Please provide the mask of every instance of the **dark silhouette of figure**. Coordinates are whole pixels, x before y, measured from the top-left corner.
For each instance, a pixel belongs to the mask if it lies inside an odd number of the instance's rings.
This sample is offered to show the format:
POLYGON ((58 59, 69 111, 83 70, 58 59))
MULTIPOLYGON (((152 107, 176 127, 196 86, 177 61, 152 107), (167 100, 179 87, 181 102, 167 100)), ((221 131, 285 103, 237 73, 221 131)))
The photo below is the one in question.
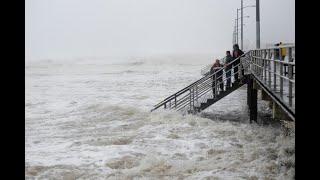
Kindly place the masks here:
MULTIPOLYGON (((238 44, 235 44, 233 47, 233 51, 232 55, 234 60, 237 59, 234 63, 233 61, 233 67, 234 67, 233 69, 235 82, 239 82, 239 66, 236 66, 240 64, 240 58, 237 58, 244 54, 242 50, 240 50, 238 44)), ((241 72, 243 76, 244 74, 244 70, 242 67, 242 71, 241 72)))

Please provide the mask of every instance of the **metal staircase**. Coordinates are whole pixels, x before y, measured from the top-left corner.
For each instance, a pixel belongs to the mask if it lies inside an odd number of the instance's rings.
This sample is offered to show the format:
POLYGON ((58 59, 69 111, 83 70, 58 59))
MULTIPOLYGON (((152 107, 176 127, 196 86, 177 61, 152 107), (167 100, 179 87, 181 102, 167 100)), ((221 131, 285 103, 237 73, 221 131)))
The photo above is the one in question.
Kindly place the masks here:
POLYGON ((205 109, 215 103, 221 99, 234 91, 246 83, 243 83, 243 82, 245 78, 243 80, 238 82, 239 83, 233 83, 232 87, 231 87, 226 90, 220 92, 216 97, 208 98, 205 102, 201 102, 200 105, 201 106, 195 106, 195 111, 199 112, 205 109))
POLYGON ((200 112, 221 99, 234 91, 240 87, 245 84, 246 76, 241 74, 241 70, 246 66, 245 60, 249 57, 247 52, 240 57, 227 64, 226 67, 233 67, 225 72, 223 68, 219 70, 212 74, 208 73, 204 73, 205 76, 193 83, 179 91, 168 97, 156 105, 154 107, 151 111, 153 111, 163 106, 166 109, 174 109, 178 111, 182 111, 192 113, 200 112), (234 73, 239 75, 239 80, 235 81, 233 77, 234 73), (231 71, 234 67, 238 67, 239 71, 235 73, 231 71), (233 63, 240 59, 240 63, 234 66, 233 63), (226 87, 227 80, 230 80, 230 87, 226 87), (230 77, 225 76, 229 71, 232 73, 230 77), (220 89, 220 86, 221 82, 224 88, 220 89), (217 77, 217 74, 221 74, 222 70, 222 76, 217 77), (218 81, 216 80, 222 77, 222 81, 218 81))
MULTIPOLYGON (((212 74, 209 73, 210 65, 207 66, 200 70, 203 77, 177 92, 166 98, 155 106, 151 111, 153 111, 161 107, 190 113, 196 113, 201 111, 220 100, 246 83, 248 84, 248 97, 251 97, 251 92, 255 97, 256 95, 257 86, 270 97, 274 105, 277 104, 293 121, 295 118, 295 46, 293 45, 263 49, 250 50, 228 64, 225 66, 228 68, 223 68, 212 74), (231 72, 231 76, 226 76, 227 72, 232 71, 234 67, 238 67, 238 72, 231 72), (227 80, 231 81, 231 86, 228 88, 226 87, 227 80), (235 81, 234 76, 237 73, 239 77, 239 81, 235 81), (240 64, 234 65, 236 60, 240 60, 240 64), (221 77, 216 76, 223 71, 221 77), (222 77, 222 81, 218 81, 216 80, 222 77), (219 89, 222 82, 223 88, 219 89), (285 55, 280 53, 286 51, 285 55), (224 69, 230 69, 226 72, 224 69), (240 72, 244 70, 243 74, 240 72), (255 85, 253 86, 253 80, 255 85)), ((252 111, 256 111, 256 107, 252 106, 252 111)), ((248 105, 251 106, 251 101, 248 100, 248 105)), ((224 57, 221 61, 224 61, 224 57)))

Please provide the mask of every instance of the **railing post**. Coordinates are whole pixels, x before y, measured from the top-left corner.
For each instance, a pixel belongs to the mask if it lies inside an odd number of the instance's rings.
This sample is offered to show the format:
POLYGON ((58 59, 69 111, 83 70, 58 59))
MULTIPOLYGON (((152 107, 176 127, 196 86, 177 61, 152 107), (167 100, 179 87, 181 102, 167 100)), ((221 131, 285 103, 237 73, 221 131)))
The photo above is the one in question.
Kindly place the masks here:
POLYGON ((238 75, 239 79, 242 79, 242 65, 241 58, 239 58, 239 62, 240 62, 238 65, 238 75))
POLYGON ((252 68, 253 56, 253 49, 249 54, 248 68, 248 72, 251 73, 252 72, 252 68))
MULTIPOLYGON (((284 76, 286 76, 288 72, 288 64, 284 64, 284 76)), ((289 49, 288 47, 285 47, 286 52, 288 53, 289 49)), ((285 61, 285 59, 282 60, 285 61)))
MULTIPOLYGON (((293 78, 293 67, 290 63, 288 66, 288 74, 289 80, 290 78, 289 83, 289 98, 288 96, 289 100, 289 106, 292 106, 292 100, 293 96, 292 94, 293 84, 290 80, 292 80, 293 78)), ((289 62, 293 62, 292 53, 292 48, 289 48, 288 57, 289 62)))
POLYGON ((198 104, 198 83, 196 86, 196 101, 198 104))
POLYGON ((175 99, 175 110, 177 106, 176 94, 174 95, 175 99))
POLYGON ((256 58, 260 55, 259 54, 258 50, 256 50, 256 55, 254 56, 256 56, 255 60, 255 64, 256 66, 255 71, 258 76, 259 77, 260 77, 259 70, 261 69, 257 66, 259 65, 258 62, 258 58, 256 58))
POLYGON ((191 100, 192 96, 191 92, 192 94, 191 87, 189 91, 190 91, 189 94, 190 92, 189 101, 189 106, 190 106, 189 110, 191 111, 191 108, 192 105, 191 102, 192 104, 191 100))
POLYGON ((164 107, 166 110, 166 104, 165 102, 164 107))
POLYGON ((194 103, 195 95, 194 97, 195 92, 194 94, 195 88, 193 86, 192 90, 193 94, 192 92, 192 107, 194 110, 194 103))
POLYGON ((261 50, 259 50, 259 67, 260 65, 259 69, 260 73, 259 71, 260 75, 260 79, 263 80, 263 51, 261 50))
POLYGON ((264 82, 267 83, 267 68, 266 70, 267 64, 267 60, 266 62, 267 54, 267 50, 264 50, 263 64, 264 74, 264 82))
POLYGON ((281 53, 279 53, 279 57, 280 63, 280 86, 279 84, 280 88, 280 96, 282 99, 283 95, 283 76, 282 78, 283 74, 283 67, 284 67, 282 62, 283 60, 282 55, 281 49, 280 50, 280 51, 278 52, 281 52, 281 53))
POLYGON ((259 65, 258 62, 259 51, 257 50, 256 49, 256 53, 255 57, 256 55, 255 62, 256 67, 255 71, 258 76, 259 77, 260 77, 259 70, 260 70, 258 66, 259 65))
POLYGON ((274 65, 273 70, 273 79, 274 83, 273 81, 274 87, 274 91, 276 91, 276 85, 277 87, 276 83, 277 85, 276 80, 276 61, 275 63, 276 57, 276 49, 274 49, 274 53, 273 64, 274 65))
POLYGON ((217 78, 216 77, 217 73, 215 73, 214 77, 215 75, 214 79, 215 83, 214 89, 215 93, 214 94, 214 98, 216 98, 217 94, 217 78))
POLYGON ((255 50, 255 58, 256 56, 255 61, 255 70, 256 76, 257 74, 259 78, 259 72, 258 61, 259 51, 257 50, 255 50))
POLYGON ((257 50, 257 57, 256 61, 257 67, 258 77, 261 78, 261 74, 260 61, 260 50, 257 50))
POLYGON ((253 73, 256 73, 256 57, 255 59, 256 54, 256 50, 254 50, 253 55, 254 56, 253 61, 253 73))
POLYGON ((268 53, 268 71, 269 69, 268 74, 268 80, 269 88, 271 88, 271 61, 270 61, 272 57, 271 51, 269 48, 268 53))
POLYGON ((256 72, 260 78, 260 73, 259 70, 260 72, 259 63, 259 50, 256 50, 256 72))
POLYGON ((264 50, 260 50, 261 52, 260 58, 261 68, 260 67, 261 71, 261 77, 262 75, 261 79, 264 80, 264 54, 265 56, 264 50))

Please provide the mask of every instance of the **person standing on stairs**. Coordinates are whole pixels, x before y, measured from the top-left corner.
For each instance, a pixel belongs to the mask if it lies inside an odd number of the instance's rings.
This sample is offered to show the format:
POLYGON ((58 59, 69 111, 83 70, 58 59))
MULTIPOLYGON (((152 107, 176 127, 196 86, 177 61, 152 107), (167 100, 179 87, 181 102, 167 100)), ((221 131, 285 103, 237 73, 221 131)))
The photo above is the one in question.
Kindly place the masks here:
MULTIPOLYGON (((274 52, 274 59, 278 59, 277 60, 281 57, 279 56, 280 52, 279 49, 275 49, 274 52)), ((273 46, 278 47, 279 47, 280 43, 277 43, 273 46)))
POLYGON ((223 80, 222 82, 223 76, 222 78, 223 74, 223 65, 221 64, 219 59, 217 59, 213 65, 210 70, 210 74, 212 74, 216 73, 216 75, 213 75, 212 78, 212 86, 213 94, 215 97, 215 89, 216 89, 218 93, 219 92, 223 91, 223 80), (216 83, 215 82, 215 76, 217 81, 216 83), (218 84, 217 85, 217 87, 215 87, 215 84, 218 84), (218 92, 218 87, 219 87, 219 91, 218 92))
POLYGON ((226 85, 226 89, 229 89, 231 84, 231 78, 232 64, 229 63, 231 63, 233 59, 231 55, 230 51, 226 51, 226 58, 224 68, 225 66, 226 78, 227 80, 226 85))
POLYGON ((241 72, 237 72, 239 71, 239 66, 236 66, 240 64, 240 58, 237 58, 244 54, 242 50, 239 49, 239 45, 238 44, 234 44, 233 49, 233 54, 232 52, 233 59, 237 59, 233 64, 234 69, 233 73, 234 71, 234 78, 236 83, 239 82, 239 73, 241 73, 243 77, 244 73, 244 69, 242 68, 241 67, 242 71, 241 72))
MULTIPOLYGON (((278 57, 281 57, 281 61, 285 61, 286 53, 286 48, 284 47, 280 47, 284 45, 283 44, 282 42, 279 43, 280 51, 279 52, 280 56, 278 57)), ((288 64, 283 64, 284 73, 285 77, 288 73, 288 64)))
POLYGON ((280 46, 283 46, 283 44, 281 41, 279 44, 280 50, 280 54, 282 62, 285 58, 286 56, 286 48, 280 46))

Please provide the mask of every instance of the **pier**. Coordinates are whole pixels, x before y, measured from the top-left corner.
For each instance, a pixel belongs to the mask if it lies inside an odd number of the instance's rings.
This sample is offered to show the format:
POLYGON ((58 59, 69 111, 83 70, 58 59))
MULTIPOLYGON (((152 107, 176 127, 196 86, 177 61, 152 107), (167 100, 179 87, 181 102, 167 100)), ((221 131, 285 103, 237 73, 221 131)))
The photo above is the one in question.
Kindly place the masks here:
MULTIPOLYGON (((166 98, 154 106, 153 111, 159 108, 172 109, 179 111, 196 114, 222 99, 226 96, 242 86, 247 85, 247 104, 249 108, 250 122, 257 121, 257 109, 258 93, 261 93, 261 100, 269 101, 270 108, 272 108, 272 118, 287 121, 295 121, 295 45, 286 45, 288 46, 274 47, 263 49, 256 49, 247 51, 241 56, 229 63, 227 66, 233 66, 226 72, 224 68, 210 75, 209 71, 209 66, 205 66, 201 71, 203 77, 177 92, 166 98), (226 73, 236 67, 240 70, 237 72, 232 72, 231 77, 226 77, 226 73), (217 76, 219 71, 223 71, 222 80, 220 83, 216 80, 222 76, 217 76), (239 74, 240 81, 235 81, 233 77, 235 74, 239 74), (226 84, 227 80, 231 80, 231 87, 227 89, 226 84), (286 51, 286 55, 284 56, 280 54, 283 47, 286 51), (233 62, 240 59, 240 63, 237 65, 233 65, 233 62), (223 84, 223 89, 219 88, 221 82, 223 84), (240 73, 244 69, 244 74, 240 73)), ((225 58, 221 58, 222 62, 225 58)))

